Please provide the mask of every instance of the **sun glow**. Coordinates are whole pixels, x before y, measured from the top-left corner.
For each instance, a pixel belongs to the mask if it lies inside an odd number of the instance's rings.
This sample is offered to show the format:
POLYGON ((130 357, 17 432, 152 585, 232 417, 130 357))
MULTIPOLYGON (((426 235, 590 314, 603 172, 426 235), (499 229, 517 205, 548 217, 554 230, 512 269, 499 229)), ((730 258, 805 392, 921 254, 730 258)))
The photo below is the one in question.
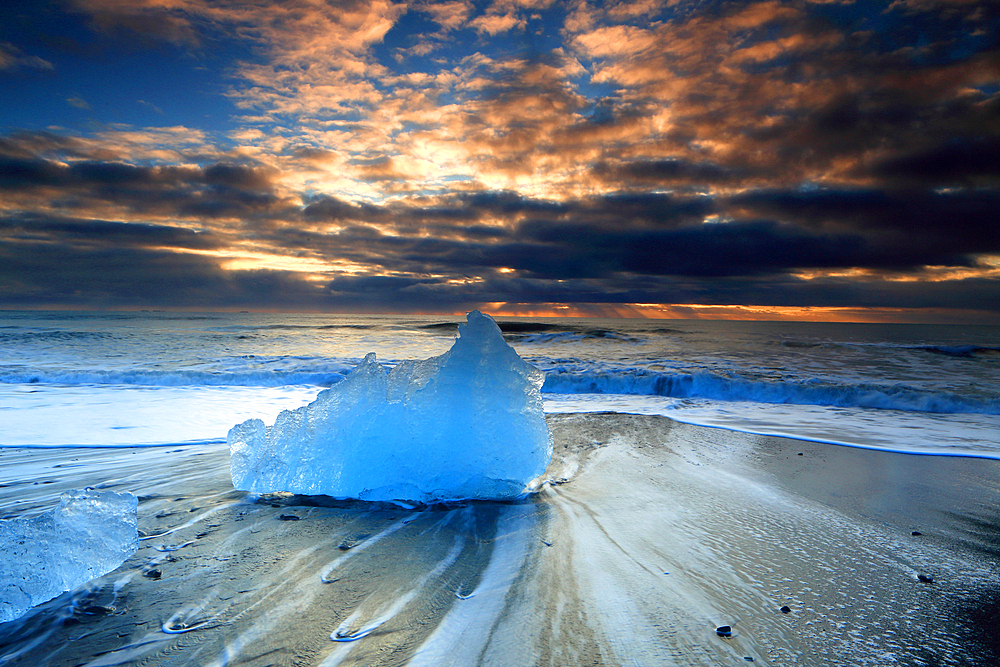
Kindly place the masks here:
MULTIPOLYGON (((482 311, 498 317, 556 318, 561 317, 702 320, 782 321, 880 323, 944 322, 964 323, 970 321, 990 321, 990 314, 984 311, 969 311, 945 308, 868 308, 789 306, 694 304, 658 304, 648 303, 602 304, 558 303, 530 304, 503 302, 492 302, 478 305, 482 311)), ((450 314, 458 316, 464 313, 456 311, 450 314)))

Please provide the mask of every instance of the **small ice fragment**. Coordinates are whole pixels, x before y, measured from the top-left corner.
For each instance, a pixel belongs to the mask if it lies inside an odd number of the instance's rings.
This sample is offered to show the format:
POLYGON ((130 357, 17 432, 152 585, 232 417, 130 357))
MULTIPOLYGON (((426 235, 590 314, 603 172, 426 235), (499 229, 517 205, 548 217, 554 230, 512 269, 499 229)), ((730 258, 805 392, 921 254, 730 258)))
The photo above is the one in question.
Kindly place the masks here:
POLYGON ((283 411, 271 428, 259 420, 249 420, 232 428, 228 434, 233 484, 238 489, 258 493, 282 491, 305 494, 324 494, 340 498, 429 502, 465 498, 512 498, 524 493, 529 483, 545 471, 552 453, 552 440, 543 414, 540 390, 545 374, 522 360, 504 340, 499 328, 490 317, 473 310, 459 327, 459 336, 447 354, 421 361, 404 361, 387 373, 371 353, 342 382, 320 393, 315 402, 294 411, 283 411))
POLYGON ((6 622, 19 617, 35 606, 118 568, 138 548, 138 534, 136 526, 137 499, 133 494, 107 491, 86 490, 68 492, 61 495, 59 506, 41 515, 0 521, 0 622, 6 622))

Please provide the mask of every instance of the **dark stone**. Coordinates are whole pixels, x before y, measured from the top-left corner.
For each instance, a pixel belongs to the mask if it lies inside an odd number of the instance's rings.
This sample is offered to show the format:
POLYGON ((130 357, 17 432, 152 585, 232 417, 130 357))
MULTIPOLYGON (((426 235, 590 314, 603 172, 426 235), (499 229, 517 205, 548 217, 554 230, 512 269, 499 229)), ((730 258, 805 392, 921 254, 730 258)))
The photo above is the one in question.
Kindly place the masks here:
POLYGON ((804 456, 804 453, 800 452, 796 455, 800 456, 804 456))
POLYGON ((912 531, 911 534, 913 536, 920 536, 923 534, 919 531, 912 531))
POLYGON ((289 514, 280 514, 278 517, 279 520, 286 521, 296 521, 300 520, 300 516, 289 514))
POLYGON ((723 637, 730 637, 732 634, 732 630, 731 626, 726 625, 720 626, 716 628, 716 632, 718 636, 723 637))
POLYGON ((143 576, 154 580, 158 580, 161 578, 162 574, 161 570, 157 569, 152 569, 143 573, 143 576))
POLYGON ((781 613, 786 614, 790 613, 791 609, 787 606, 783 606, 779 609, 781 613))
POLYGON ((917 577, 920 582, 927 583, 933 583, 934 581, 933 576, 925 574, 918 574, 917 577))
POLYGON ((745 656, 744 659, 746 661, 750 662, 754 662, 754 658, 749 656, 745 656))

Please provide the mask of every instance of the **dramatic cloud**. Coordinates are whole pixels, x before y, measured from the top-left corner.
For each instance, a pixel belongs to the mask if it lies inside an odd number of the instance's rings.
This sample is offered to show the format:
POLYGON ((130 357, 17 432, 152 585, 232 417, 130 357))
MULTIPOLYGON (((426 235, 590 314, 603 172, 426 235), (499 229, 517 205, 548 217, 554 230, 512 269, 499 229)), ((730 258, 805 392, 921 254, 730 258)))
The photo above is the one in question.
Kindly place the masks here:
POLYGON ((903 0, 892 2, 709 2, 505 0, 397 3, 332 0, 250 3, 229 0, 74 0, 70 5, 23 9, 0 33, 0 94, 16 102, 0 115, 0 306, 186 307, 454 311, 489 303, 538 312, 558 303, 601 312, 633 304, 681 304, 783 308, 885 309, 904 319, 944 308, 967 312, 966 321, 1000 319, 1000 233, 995 222, 1000 205, 1000 14, 994 3, 903 0))

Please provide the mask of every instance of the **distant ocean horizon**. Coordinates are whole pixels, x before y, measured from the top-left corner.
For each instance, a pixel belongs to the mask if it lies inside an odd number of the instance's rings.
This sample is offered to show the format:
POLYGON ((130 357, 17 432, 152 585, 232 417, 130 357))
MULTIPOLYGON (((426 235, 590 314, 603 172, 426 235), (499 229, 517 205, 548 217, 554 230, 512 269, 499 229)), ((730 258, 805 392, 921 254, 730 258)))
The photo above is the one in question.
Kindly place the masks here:
MULTIPOLYGON (((980 325, 878 324, 770 321, 496 317, 506 339, 520 355, 546 373, 543 395, 547 412, 613 412, 659 414, 687 423, 836 444, 919 453, 1000 457, 1000 326, 980 325)), ((135 447, 224 441, 229 427, 254 416, 271 423, 280 410, 300 407, 343 378, 370 351, 388 368, 404 360, 440 355, 452 345, 461 318, 444 316, 178 312, 7 311, 0 311, 0 447, 135 447)))

